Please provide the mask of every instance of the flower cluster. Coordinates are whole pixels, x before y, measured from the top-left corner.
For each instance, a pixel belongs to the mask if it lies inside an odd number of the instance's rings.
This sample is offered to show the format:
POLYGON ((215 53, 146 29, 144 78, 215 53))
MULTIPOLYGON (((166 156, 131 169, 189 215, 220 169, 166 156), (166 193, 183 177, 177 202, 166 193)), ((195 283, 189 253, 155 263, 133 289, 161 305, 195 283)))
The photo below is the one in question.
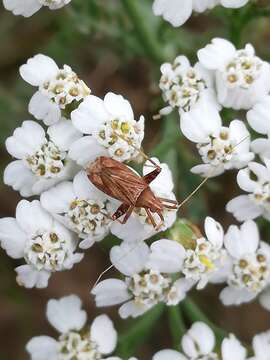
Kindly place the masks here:
POLYGON ((63 7, 71 2, 71 0, 23 0, 25 1, 17 0, 3 0, 3 4, 6 9, 13 12, 14 15, 21 15, 25 17, 30 17, 38 11, 44 6, 49 8, 50 10, 54 10, 59 9, 63 7))
MULTIPOLYGON (((120 205, 118 198, 114 198, 101 191, 89 180, 89 170, 98 158, 102 157, 116 160, 120 163, 126 161, 140 161, 141 147, 144 136, 144 120, 142 116, 136 122, 130 103, 121 96, 110 92, 102 99, 91 94, 90 90, 67 64, 60 70, 52 58, 39 54, 28 60, 20 69, 21 77, 30 84, 38 87, 29 104, 29 111, 40 123, 30 120, 24 121, 6 141, 7 152, 15 158, 4 170, 4 182, 25 197, 39 196, 39 200, 28 201, 23 199, 18 204, 15 218, 0 218, 0 244, 10 257, 24 259, 25 263, 16 268, 18 283, 26 287, 46 287, 51 273, 69 269, 83 258, 83 254, 76 252, 77 247, 86 250, 96 242, 103 240, 110 232, 125 241, 135 241, 147 239, 159 231, 168 229, 176 219, 176 209, 165 209, 160 215, 163 221, 156 230, 150 220, 159 224, 160 220, 156 213, 150 216, 143 208, 136 208, 124 224, 112 221, 112 216, 120 205)), ((149 185, 155 197, 174 200, 172 175, 167 165, 160 163, 156 157, 143 165, 143 177, 154 171, 153 160, 161 170, 161 174, 149 185)))
MULTIPOLYGON (((14 159, 4 170, 4 183, 20 193, 23 198, 18 204, 15 217, 0 218, 0 245, 10 257, 22 262, 15 268, 18 284, 27 288, 46 288, 53 272, 69 270, 83 259, 85 251, 111 233, 120 243, 110 249, 110 261, 118 275, 97 282, 91 291, 97 307, 119 306, 118 314, 123 319, 140 317, 159 303, 169 307, 181 304, 191 289, 202 290, 210 283, 224 284, 219 296, 225 306, 238 305, 258 299, 265 309, 270 310, 270 245, 260 238, 258 227, 254 220, 260 216, 270 221, 270 64, 256 55, 254 48, 249 44, 240 50, 226 39, 216 38, 197 52, 197 63, 192 65, 185 55, 179 56, 171 63, 161 65, 160 87, 165 105, 159 115, 166 115, 175 110, 179 116, 180 130, 187 139, 194 143, 202 162, 190 171, 206 178, 218 176, 230 169, 237 169, 237 183, 245 193, 229 201, 226 208, 242 224, 229 226, 226 230, 212 217, 205 217, 203 232, 189 220, 177 219, 178 206, 174 192, 173 176, 168 165, 157 158, 148 158, 142 151, 145 120, 142 115, 137 119, 129 102, 122 96, 109 92, 102 98, 94 95, 82 79, 67 65, 59 67, 53 59, 41 54, 31 57, 20 69, 21 78, 36 89, 29 103, 28 111, 36 120, 25 120, 6 141, 6 149, 14 159), (222 120, 223 109, 241 110, 238 119, 222 120), (142 177, 130 166, 129 162, 141 163, 144 157, 146 161, 142 166, 142 177), (250 128, 264 137, 251 140, 250 128)), ((59 333, 56 339, 46 336, 33 337, 25 347, 32 360, 122 360, 112 354, 116 350, 117 334, 113 324, 106 314, 97 316, 90 326, 78 296, 70 295, 57 300, 49 300, 47 307, 47 319, 59 333)), ((270 345, 270 332, 254 336, 252 349, 246 349, 232 333, 223 339, 220 350, 216 346, 215 336, 209 325, 196 321, 181 339, 181 351, 168 349, 160 351, 153 356, 153 360, 249 360, 268 360, 270 345)), ((155 15, 161 15, 175 26, 179 26, 187 20, 193 11, 200 12, 219 6, 238 8, 247 4, 248 0, 155 0, 153 6, 155 15)), ((57 10, 72 0, 27 0, 24 4, 18 0, 3 0, 5 7, 17 15, 30 16, 44 6, 57 10)))
POLYGON ((182 338, 181 343, 182 352, 170 349, 165 349, 160 351, 154 355, 153 360, 166 360, 170 359, 177 360, 220 360, 218 359, 227 360, 235 359, 240 360, 266 360, 270 350, 270 331, 256 335, 253 339, 252 344, 252 351, 255 357, 248 357, 248 351, 235 336, 236 335, 231 334, 227 337, 223 339, 221 346, 221 354, 215 351, 216 345, 215 335, 212 329, 206 324, 202 322, 195 322, 190 329, 186 332, 182 338))
MULTIPOLYGON (((75 295, 69 295, 58 300, 54 299, 48 301, 46 314, 49 322, 59 334, 57 339, 45 335, 33 337, 26 345, 27 352, 29 353, 31 360, 51 359, 64 360, 76 359, 79 360, 95 360, 99 359, 118 360, 122 360, 118 357, 109 355, 115 351, 117 340, 117 333, 111 320, 107 315, 99 315, 92 321, 91 325, 87 324, 87 315, 85 311, 81 309, 81 300, 75 295), (42 349, 45 350, 41 356, 42 349)), ((128 360, 136 360, 134 357, 128 360)))
POLYGON ((221 5, 227 8, 239 8, 247 4, 249 0, 183 0, 179 1, 163 0, 154 0, 153 7, 154 14, 157 16, 161 16, 172 25, 176 27, 183 25, 190 17, 193 11, 197 13, 201 13, 207 10, 207 9, 211 9, 218 5, 221 5))
MULTIPOLYGON (((262 305, 269 310, 270 258, 269 245, 261 240, 257 226, 252 220, 260 216, 270 220, 270 155, 269 138, 257 138, 252 141, 248 126, 261 135, 269 135, 270 83, 270 65, 258 57, 250 44, 239 50, 226 39, 216 38, 198 52, 198 61, 193 67, 185 56, 178 56, 172 64, 166 63, 161 66, 160 88, 164 99, 168 105, 159 112, 164 116, 175 109, 179 112, 180 128, 184 136, 195 144, 203 164, 192 167, 191 171, 207 178, 217 176, 230 169, 238 169, 237 181, 241 189, 248 194, 238 196, 227 204, 227 210, 233 214, 237 220, 244 223, 239 227, 231 225, 219 243, 219 248, 214 249, 197 236, 196 244, 191 241, 193 235, 189 235, 188 248, 185 237, 184 244, 187 256, 182 271, 186 278, 197 282, 197 289, 203 288, 208 281, 228 284, 219 295, 224 305, 236 305, 253 300, 258 296, 262 305), (229 124, 223 125, 221 114, 223 108, 236 110, 246 111, 246 120, 232 120, 229 124), (208 279, 202 276, 201 269, 205 272, 205 267, 209 269, 218 268, 214 275, 208 279), (263 164, 253 161, 257 155, 262 160, 263 164)), ((175 240, 184 242, 181 236, 173 228, 170 232, 175 240)), ((206 227, 206 233, 209 239, 208 232, 206 227)), ((217 243, 217 234, 214 241, 217 243)))
POLYGON ((193 67, 185 56, 178 56, 172 64, 166 63, 161 66, 160 88, 167 106, 160 110, 160 115, 165 115, 175 109, 179 112, 180 128, 185 137, 195 143, 203 164, 192 167, 191 171, 204 177, 213 177, 221 174, 225 171, 231 169, 240 169, 252 166, 252 161, 258 153, 262 158, 270 156, 268 148, 269 139, 260 138, 251 142, 250 135, 247 125, 243 120, 235 119, 228 124, 222 123, 221 110, 226 107, 235 110, 247 110, 247 123, 252 129, 261 134, 269 134, 269 129, 267 111, 270 106, 269 94, 270 88, 270 64, 256 56, 253 46, 248 43, 243 49, 237 50, 234 45, 225 39, 215 38, 207 45, 198 51, 198 61, 193 67))

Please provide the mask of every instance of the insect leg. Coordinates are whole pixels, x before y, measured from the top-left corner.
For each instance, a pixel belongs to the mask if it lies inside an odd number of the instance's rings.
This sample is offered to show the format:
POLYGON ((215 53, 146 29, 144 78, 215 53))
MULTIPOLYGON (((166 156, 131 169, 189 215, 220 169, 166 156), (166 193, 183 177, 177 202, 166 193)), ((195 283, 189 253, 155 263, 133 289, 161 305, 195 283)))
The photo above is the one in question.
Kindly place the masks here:
POLYGON ((118 219, 128 211, 130 207, 130 205, 124 203, 119 206, 119 207, 112 216, 112 220, 116 220, 118 219))
POLYGON ((162 201, 162 204, 165 208, 170 209, 176 209, 174 210, 178 209, 178 202, 173 200, 162 198, 159 197, 158 199, 162 201))
POLYGON ((152 224, 154 228, 157 228, 157 225, 149 209, 147 208, 145 208, 145 210, 147 214, 148 218, 152 224))
POLYGON ((148 184, 149 184, 160 174, 161 170, 160 166, 159 168, 158 166, 156 169, 144 176, 143 177, 144 181, 148 184))
POLYGON ((134 209, 134 206, 131 205, 125 215, 124 220, 123 218, 122 224, 125 224, 131 215, 134 209))

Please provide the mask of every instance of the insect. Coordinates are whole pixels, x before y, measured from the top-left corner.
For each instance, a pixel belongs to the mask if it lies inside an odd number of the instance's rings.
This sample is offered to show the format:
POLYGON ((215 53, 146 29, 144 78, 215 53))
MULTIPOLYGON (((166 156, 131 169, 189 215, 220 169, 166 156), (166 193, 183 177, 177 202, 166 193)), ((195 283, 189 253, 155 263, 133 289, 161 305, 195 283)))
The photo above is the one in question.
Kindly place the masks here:
POLYGON ((87 168, 87 174, 90 181, 100 190, 111 197, 123 202, 111 217, 113 220, 117 220, 124 224, 128 220, 135 208, 144 208, 146 212, 148 219, 155 229, 159 229, 164 221, 163 212, 165 208, 170 209, 177 209, 178 207, 176 201, 155 196, 149 185, 161 172, 162 168, 151 159, 148 160, 154 165, 155 169, 146 175, 142 177, 139 176, 126 165, 109 157, 101 156, 87 168), (152 214, 156 213, 160 216, 161 223, 157 224, 152 214), (118 220, 124 215, 123 221, 118 220))

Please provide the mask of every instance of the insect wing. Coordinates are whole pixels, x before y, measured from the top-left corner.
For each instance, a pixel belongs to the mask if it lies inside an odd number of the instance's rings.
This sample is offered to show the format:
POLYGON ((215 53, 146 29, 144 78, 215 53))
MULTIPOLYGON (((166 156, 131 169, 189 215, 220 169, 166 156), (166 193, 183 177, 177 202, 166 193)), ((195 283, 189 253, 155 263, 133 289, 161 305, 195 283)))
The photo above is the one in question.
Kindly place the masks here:
POLYGON ((141 177, 137 175, 127 167, 123 165, 123 167, 121 166, 107 169, 102 172, 100 176, 103 184, 103 191, 107 193, 110 196, 125 203, 135 205, 138 198, 144 189, 148 186, 141 177))

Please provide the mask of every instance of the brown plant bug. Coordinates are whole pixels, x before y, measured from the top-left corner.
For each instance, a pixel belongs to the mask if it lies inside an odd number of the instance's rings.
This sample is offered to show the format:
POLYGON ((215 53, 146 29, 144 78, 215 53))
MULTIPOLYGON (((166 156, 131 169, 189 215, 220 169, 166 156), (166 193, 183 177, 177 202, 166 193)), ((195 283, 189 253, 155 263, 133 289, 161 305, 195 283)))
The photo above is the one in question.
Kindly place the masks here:
MULTIPOLYGON (((155 167, 155 170, 143 177, 137 175, 124 164, 107 157, 100 157, 86 169, 90 181, 99 189, 108 195, 117 199, 123 202, 122 204, 112 216, 112 220, 119 220, 119 217, 125 214, 125 219, 120 223, 125 223, 128 219, 134 209, 139 205, 149 212, 151 216, 149 218, 154 227, 158 229, 163 224, 163 215, 157 211, 151 211, 150 207, 145 208, 145 203, 140 203, 137 201, 141 196, 143 198, 144 191, 147 194, 151 194, 150 199, 146 194, 147 201, 147 205, 152 205, 149 200, 154 199, 154 205, 159 205, 162 212, 165 208, 178 210, 186 204, 201 188, 211 177, 211 174, 202 181, 179 205, 176 201, 166 199, 156 198, 149 186, 150 183, 161 173, 161 167, 140 150, 139 151, 145 159, 150 161, 155 167), (151 218, 153 218, 151 212, 157 212, 162 220, 160 225, 157 227, 155 221, 152 222, 151 218), (110 177, 110 168, 112 170, 111 174, 114 174, 116 178, 120 179, 120 187, 114 186, 113 185, 119 184, 110 177), (130 195, 127 191, 137 194, 137 200, 132 202, 132 201, 125 199, 130 199, 130 195), (105 186, 103 185, 102 176, 105 168, 108 174, 104 176, 105 181, 105 186), (139 190, 136 186, 136 183, 140 184, 139 190), (103 161, 110 166, 104 166, 103 161), (132 186, 128 187, 131 181, 132 186), (135 182, 131 180, 135 178, 135 182), (106 178, 108 181, 106 184, 106 178)), ((99 275, 93 287, 94 288, 105 274, 114 267, 114 265, 110 265, 99 275)), ((251 136, 248 135, 233 147, 230 151, 232 151, 243 142, 251 136)), ((137 248, 138 242, 134 246, 126 255, 137 248)), ((119 262, 123 259, 123 255, 118 260, 119 262)))
POLYGON ((159 229, 162 225, 164 221, 163 212, 165 208, 177 210, 178 206, 177 201, 158 197, 155 196, 149 185, 161 172, 161 167, 152 160, 143 154, 153 165, 155 169, 146 175, 142 177, 139 176, 126 165, 118 161, 108 157, 102 156, 96 159, 97 160, 87 168, 87 174, 90 181, 100 190, 111 197, 123 202, 111 217, 112 220, 117 220, 124 224, 126 223, 135 208, 144 208, 147 214, 148 219, 155 229, 159 229), (161 220, 160 224, 157 224, 152 214, 157 213, 161 220), (124 215, 123 221, 118 220, 124 215))

